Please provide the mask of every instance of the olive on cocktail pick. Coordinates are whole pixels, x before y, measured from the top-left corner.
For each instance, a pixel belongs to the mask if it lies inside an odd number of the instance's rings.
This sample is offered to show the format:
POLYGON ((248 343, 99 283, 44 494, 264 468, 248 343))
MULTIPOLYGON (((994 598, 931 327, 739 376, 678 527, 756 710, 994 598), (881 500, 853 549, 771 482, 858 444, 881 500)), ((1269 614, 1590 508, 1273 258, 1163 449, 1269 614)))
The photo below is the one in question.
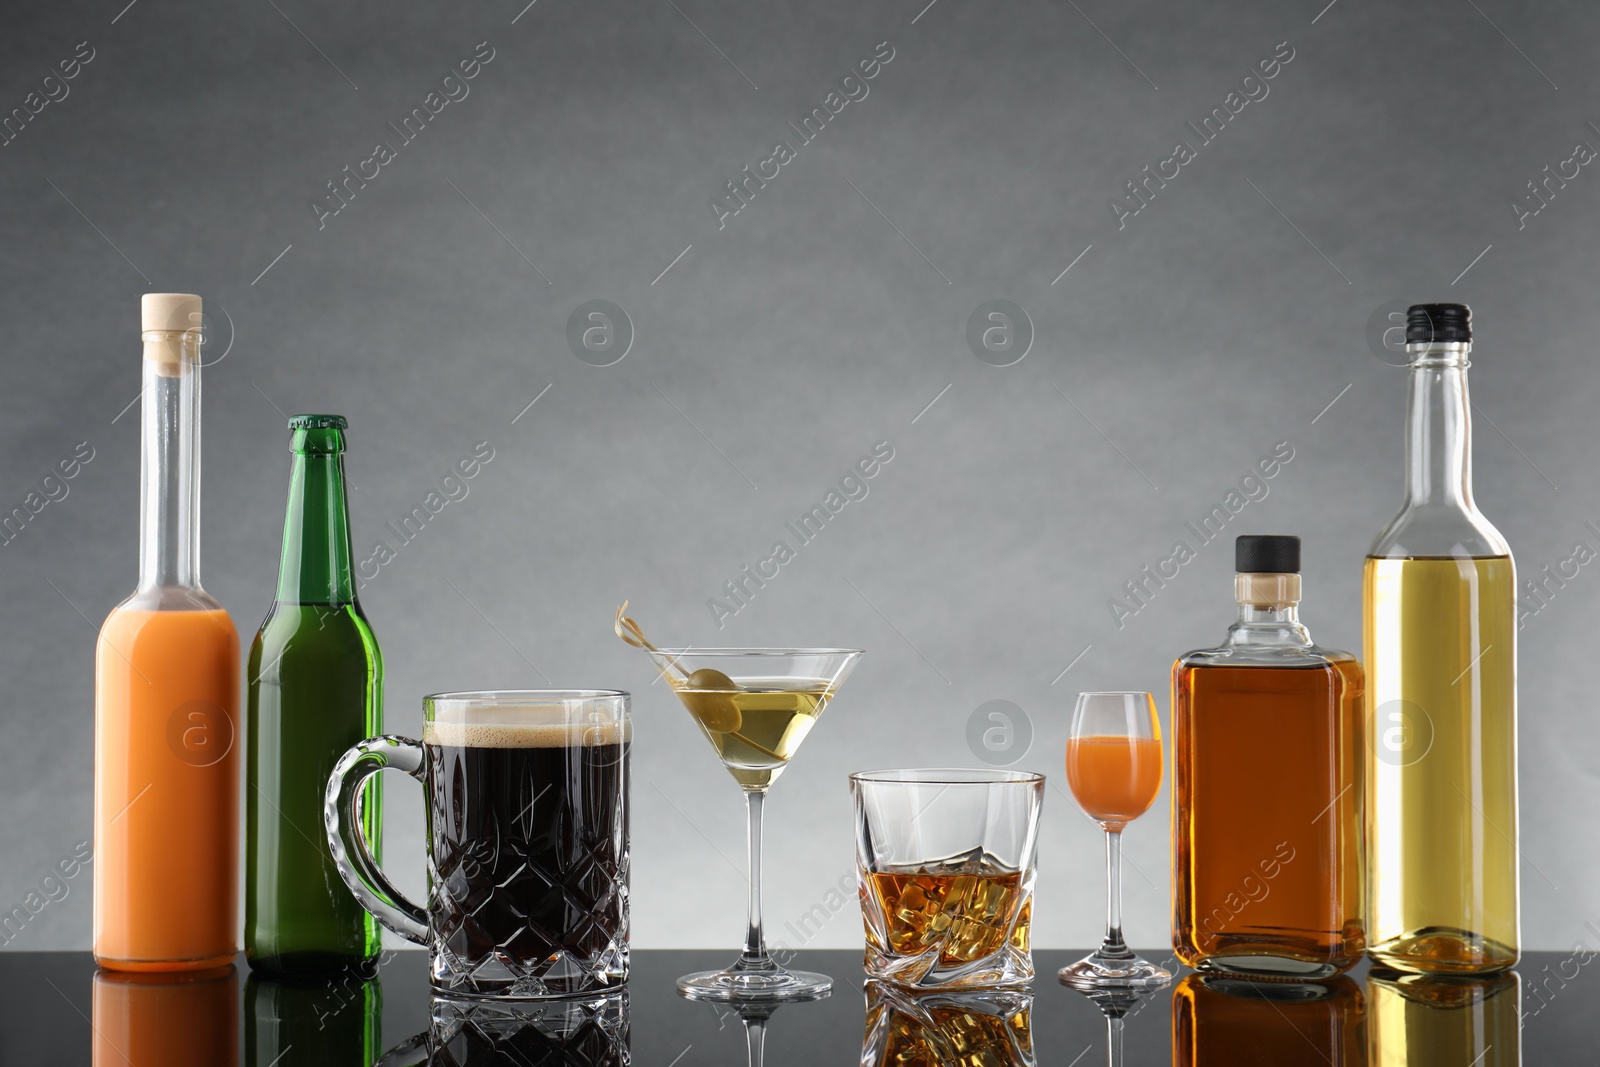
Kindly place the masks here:
POLYGON ((625 614, 629 602, 625 601, 616 612, 614 627, 617 636, 629 645, 647 650, 666 662, 667 666, 660 669, 685 706, 706 730, 715 733, 730 733, 738 731, 742 724, 742 716, 731 694, 740 691, 740 687, 722 672, 709 668, 688 672, 675 657, 669 656, 651 643, 637 623, 625 614), (680 683, 669 672, 668 666, 684 678, 680 683))
POLYGON ((738 731, 742 724, 742 716, 732 694, 741 688, 722 672, 709 668, 701 668, 689 674, 678 692, 681 700, 694 717, 709 731, 715 733, 730 733, 738 731))

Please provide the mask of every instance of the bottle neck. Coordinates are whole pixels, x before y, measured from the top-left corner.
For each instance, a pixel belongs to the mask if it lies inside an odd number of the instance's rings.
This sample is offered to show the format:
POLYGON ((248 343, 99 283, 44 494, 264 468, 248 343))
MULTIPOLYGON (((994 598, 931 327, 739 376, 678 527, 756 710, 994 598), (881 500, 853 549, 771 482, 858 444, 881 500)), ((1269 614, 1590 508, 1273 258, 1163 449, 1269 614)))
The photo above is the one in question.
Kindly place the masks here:
POLYGON ((200 496, 200 336, 198 331, 153 331, 145 333, 141 405, 141 498, 139 590, 174 587, 200 590, 199 518, 200 496))
POLYGON ((335 429, 295 430, 292 446, 294 450, 277 595, 279 603, 342 605, 356 601, 351 563, 352 552, 343 464, 343 433, 335 429))
POLYGON ((1227 645, 1276 646, 1308 647, 1312 643, 1309 634, 1298 618, 1298 605, 1301 589, 1300 575, 1292 573, 1267 573, 1241 572, 1236 575, 1236 597, 1238 616, 1228 633, 1227 645))
POLYGON ((1294 603, 1279 605, 1239 603, 1237 624, 1245 626, 1289 627, 1300 627, 1298 616, 1298 605, 1294 603))
POLYGON ((1451 507, 1470 512, 1474 511, 1471 483, 1470 408, 1467 381, 1471 343, 1410 344, 1407 351, 1412 354, 1406 439, 1407 471, 1407 503, 1413 506, 1426 505, 1451 507))

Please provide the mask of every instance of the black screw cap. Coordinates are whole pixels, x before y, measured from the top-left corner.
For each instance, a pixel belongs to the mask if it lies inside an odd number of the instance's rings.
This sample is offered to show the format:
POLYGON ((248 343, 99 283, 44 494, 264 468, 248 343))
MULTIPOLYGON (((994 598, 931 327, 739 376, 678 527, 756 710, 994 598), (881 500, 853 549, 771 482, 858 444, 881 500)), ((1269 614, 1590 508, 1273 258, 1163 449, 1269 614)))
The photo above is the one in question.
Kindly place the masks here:
POLYGON ((1467 305, 1457 303, 1413 304, 1407 311, 1406 343, 1459 342, 1471 342, 1471 310, 1467 305))
POLYGON ((1243 573, 1300 573, 1301 538, 1291 535, 1242 535, 1236 538, 1236 571, 1243 573))

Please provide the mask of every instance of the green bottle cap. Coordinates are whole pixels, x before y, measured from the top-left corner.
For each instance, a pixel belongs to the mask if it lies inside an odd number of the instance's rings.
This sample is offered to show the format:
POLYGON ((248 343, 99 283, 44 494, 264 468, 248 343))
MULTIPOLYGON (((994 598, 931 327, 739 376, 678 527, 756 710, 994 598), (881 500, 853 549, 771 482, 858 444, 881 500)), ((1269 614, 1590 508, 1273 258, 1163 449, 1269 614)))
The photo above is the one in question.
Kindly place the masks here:
POLYGON ((292 430, 325 429, 345 430, 349 427, 347 421, 343 416, 330 414, 300 414, 291 417, 288 421, 288 428, 292 430))

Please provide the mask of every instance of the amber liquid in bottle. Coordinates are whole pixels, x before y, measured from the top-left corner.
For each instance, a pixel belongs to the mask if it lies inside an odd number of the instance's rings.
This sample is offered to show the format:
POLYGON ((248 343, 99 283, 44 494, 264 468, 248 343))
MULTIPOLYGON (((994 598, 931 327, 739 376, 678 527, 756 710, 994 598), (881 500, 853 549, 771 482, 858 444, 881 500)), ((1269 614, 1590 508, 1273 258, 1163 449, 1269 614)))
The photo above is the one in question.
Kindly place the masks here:
POLYGON ((1352 655, 1314 647, 1295 617, 1299 574, 1239 574, 1240 619, 1221 648, 1191 653, 1173 665, 1174 765, 1174 951, 1190 967, 1249 976, 1322 978, 1356 964, 1365 950, 1362 669, 1352 655))

